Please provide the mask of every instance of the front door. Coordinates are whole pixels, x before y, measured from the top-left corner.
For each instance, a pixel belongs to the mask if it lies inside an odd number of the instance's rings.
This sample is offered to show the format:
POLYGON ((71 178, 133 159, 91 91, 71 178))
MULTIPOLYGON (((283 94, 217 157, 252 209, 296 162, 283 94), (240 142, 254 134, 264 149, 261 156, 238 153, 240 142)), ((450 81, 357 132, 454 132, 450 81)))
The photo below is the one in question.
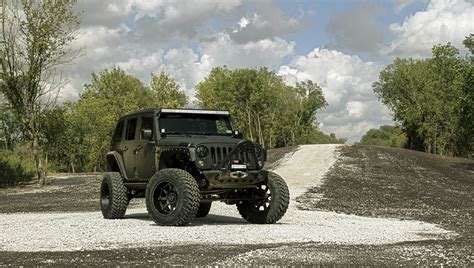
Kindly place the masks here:
POLYGON ((133 118, 130 118, 127 120, 125 136, 121 150, 123 155, 124 161, 125 170, 127 177, 131 180, 135 180, 137 176, 135 166, 135 150, 137 139, 136 141, 137 123, 137 117, 133 118))
POLYGON ((138 175, 138 180, 149 180, 157 170, 155 163, 156 152, 154 141, 155 128, 154 127, 154 118, 152 114, 148 115, 144 115, 140 117, 138 138, 136 144, 137 144, 136 151, 135 163, 138 175), (152 136, 151 140, 146 139, 142 137, 142 130, 147 129, 152 131, 152 136))

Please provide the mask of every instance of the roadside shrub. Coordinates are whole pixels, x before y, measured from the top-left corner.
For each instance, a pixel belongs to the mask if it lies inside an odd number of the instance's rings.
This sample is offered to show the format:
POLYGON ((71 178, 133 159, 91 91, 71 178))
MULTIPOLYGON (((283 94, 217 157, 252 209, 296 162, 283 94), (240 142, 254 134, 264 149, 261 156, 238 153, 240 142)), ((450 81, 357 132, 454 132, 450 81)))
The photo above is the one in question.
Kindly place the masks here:
POLYGON ((34 165, 28 153, 24 154, 21 150, 0 150, 0 186, 7 186, 16 185, 22 182, 26 182, 31 181, 34 175, 34 165))

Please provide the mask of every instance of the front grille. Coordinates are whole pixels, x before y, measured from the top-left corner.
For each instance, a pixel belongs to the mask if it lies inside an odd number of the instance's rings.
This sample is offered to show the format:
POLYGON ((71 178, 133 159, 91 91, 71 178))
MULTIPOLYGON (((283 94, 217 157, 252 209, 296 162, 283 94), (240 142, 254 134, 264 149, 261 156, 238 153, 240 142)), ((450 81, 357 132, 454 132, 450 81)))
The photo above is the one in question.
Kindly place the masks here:
POLYGON ((211 146, 210 149, 211 156, 212 162, 215 165, 217 165, 221 163, 228 155, 232 151, 233 147, 221 146, 211 146))
MULTIPOLYGON (((234 148, 234 146, 210 146, 210 153, 213 165, 218 165, 231 153, 234 148)), ((248 152, 246 152, 240 151, 239 153, 238 151, 237 159, 239 159, 240 160, 242 164, 244 164, 248 163, 249 159, 249 157, 248 152)))

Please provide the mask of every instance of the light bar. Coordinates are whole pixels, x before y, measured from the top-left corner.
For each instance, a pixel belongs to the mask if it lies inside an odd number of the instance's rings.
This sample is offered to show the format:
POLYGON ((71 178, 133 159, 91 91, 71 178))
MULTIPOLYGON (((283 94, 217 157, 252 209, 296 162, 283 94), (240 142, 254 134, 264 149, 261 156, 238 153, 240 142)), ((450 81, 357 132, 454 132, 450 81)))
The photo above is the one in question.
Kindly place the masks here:
POLYGON ((225 115, 229 115, 229 111, 208 110, 189 109, 161 109, 161 112, 164 113, 179 113, 198 114, 208 114, 225 115))

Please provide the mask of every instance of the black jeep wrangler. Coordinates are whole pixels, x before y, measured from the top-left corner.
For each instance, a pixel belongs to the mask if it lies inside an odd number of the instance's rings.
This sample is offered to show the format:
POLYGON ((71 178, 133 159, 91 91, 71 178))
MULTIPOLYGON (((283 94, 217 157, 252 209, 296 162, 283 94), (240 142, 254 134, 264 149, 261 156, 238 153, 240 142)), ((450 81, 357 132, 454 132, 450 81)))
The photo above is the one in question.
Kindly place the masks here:
POLYGON ((235 204, 242 217, 250 223, 266 224, 277 222, 285 213, 289 204, 289 193, 287 185, 279 175, 263 169, 266 158, 266 150, 259 145, 243 139, 241 133, 233 129, 229 112, 225 111, 182 109, 148 109, 126 115, 119 119, 112 137, 111 150, 107 154, 108 173, 104 175, 100 191, 101 195, 100 200, 103 218, 112 219, 122 218, 131 199, 137 197, 145 197, 147 209, 152 219, 159 225, 186 225, 196 217, 203 217, 208 214, 213 201, 221 201, 231 205, 235 204))

